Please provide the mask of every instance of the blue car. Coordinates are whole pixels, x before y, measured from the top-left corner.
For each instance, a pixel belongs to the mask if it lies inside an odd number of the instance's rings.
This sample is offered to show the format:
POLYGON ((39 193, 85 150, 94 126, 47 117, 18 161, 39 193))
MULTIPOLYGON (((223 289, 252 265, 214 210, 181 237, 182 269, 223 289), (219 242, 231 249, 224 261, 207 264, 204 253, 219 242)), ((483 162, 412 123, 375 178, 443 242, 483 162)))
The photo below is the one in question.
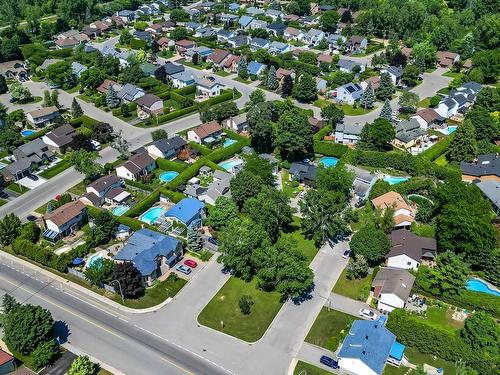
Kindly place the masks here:
POLYGON ((320 359, 320 363, 328 367, 330 367, 334 369, 338 369, 339 367, 338 362, 331 358, 323 355, 320 359))
POLYGON ((191 272, 191 268, 182 264, 181 264, 176 267, 176 270, 184 274, 189 275, 191 272))

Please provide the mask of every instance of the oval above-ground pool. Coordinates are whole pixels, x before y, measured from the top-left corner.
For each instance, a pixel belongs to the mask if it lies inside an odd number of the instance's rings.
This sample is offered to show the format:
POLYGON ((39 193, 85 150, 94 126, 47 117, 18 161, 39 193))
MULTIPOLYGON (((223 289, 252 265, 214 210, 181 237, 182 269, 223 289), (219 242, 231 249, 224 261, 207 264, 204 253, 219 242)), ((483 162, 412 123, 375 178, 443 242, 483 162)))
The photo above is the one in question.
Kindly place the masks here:
POLYGON ((178 172, 174 171, 164 171, 166 172, 162 172, 159 176, 159 179, 163 182, 169 182, 176 178, 179 174, 178 172))
POLYGON ((325 168, 334 167, 338 163, 339 159, 335 157, 324 156, 326 157, 322 157, 319 161, 319 164, 322 164, 325 168))
POLYGON ((500 292, 489 287, 489 285, 482 280, 480 279, 472 278, 467 281, 466 285, 466 289, 468 290, 495 295, 495 296, 500 297, 500 292))
POLYGON ((27 137, 32 135, 36 133, 34 130, 26 129, 25 129, 20 132, 23 137, 27 137))

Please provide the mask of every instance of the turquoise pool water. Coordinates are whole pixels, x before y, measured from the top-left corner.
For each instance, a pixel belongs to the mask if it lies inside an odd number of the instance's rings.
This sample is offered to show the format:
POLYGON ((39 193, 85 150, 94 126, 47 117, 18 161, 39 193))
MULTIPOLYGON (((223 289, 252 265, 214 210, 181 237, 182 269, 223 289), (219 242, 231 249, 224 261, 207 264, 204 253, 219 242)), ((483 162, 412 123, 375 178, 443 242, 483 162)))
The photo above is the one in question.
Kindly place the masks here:
POLYGON ((122 205, 115 207, 112 211, 113 215, 118 216, 120 216, 127 212, 130 208, 128 205, 122 205))
POLYGON ((34 130, 25 129, 27 130, 23 130, 22 129, 21 134, 23 137, 27 137, 36 133, 34 130))
POLYGON ((7 165, 3 163, 1 161, 0 164, 0 170, 1 170, 7 165))
POLYGON ((101 253, 97 253, 99 254, 95 254, 90 257, 89 258, 87 262, 87 267, 90 268, 92 267, 95 262, 99 259, 101 259, 105 256, 101 253))
POLYGON ((178 172, 172 171, 165 171, 160 174, 159 177, 162 182, 169 182, 176 178, 179 174, 178 172))
POLYGON ((457 126, 448 126, 448 134, 452 134, 453 133, 457 130, 457 126))
POLYGON ((225 148, 230 146, 235 143, 237 143, 237 141, 229 138, 226 138, 223 144, 224 149, 225 148))
POLYGON ((323 165, 326 168, 333 167, 337 164, 339 159, 334 157, 322 157, 319 161, 319 163, 323 165))
POLYGON ((158 206, 157 207, 153 207, 149 209, 139 217, 139 220, 143 222, 151 225, 155 223, 159 217, 161 217, 167 211, 163 208, 158 206))
POLYGON ((234 167, 241 165, 243 162, 242 160, 236 159, 231 159, 227 160, 218 164, 220 166, 224 169, 229 172, 232 172, 234 167))
POLYGON ((466 289, 469 290, 478 292, 485 293, 497 296, 500 296, 500 292, 496 290, 491 289, 486 283, 479 279, 469 279, 466 284, 466 289))
POLYGON ((407 177, 388 176, 384 177, 383 180, 387 182, 391 185, 393 185, 401 183, 406 181, 410 179, 407 177))

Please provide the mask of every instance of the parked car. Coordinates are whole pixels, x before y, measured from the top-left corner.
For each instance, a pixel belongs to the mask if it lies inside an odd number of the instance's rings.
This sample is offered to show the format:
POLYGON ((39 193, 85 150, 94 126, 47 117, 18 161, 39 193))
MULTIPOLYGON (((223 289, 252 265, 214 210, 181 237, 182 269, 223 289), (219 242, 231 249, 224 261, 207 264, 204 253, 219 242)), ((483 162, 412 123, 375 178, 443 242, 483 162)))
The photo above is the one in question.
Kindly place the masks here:
POLYGON ((363 317, 367 318, 371 320, 376 320, 378 316, 372 311, 368 309, 364 308, 363 308, 359 310, 359 315, 363 317))
POLYGON ((33 222, 37 220, 37 218, 33 215, 28 215, 26 218, 27 221, 33 222))
POLYGON ((207 241, 216 246, 218 246, 218 244, 217 240, 213 237, 209 237, 208 236, 207 241))
POLYGON ((17 99, 13 97, 9 100, 10 103, 14 103, 18 100, 17 99))
POLYGON ((27 177, 33 181, 38 181, 39 179, 39 177, 33 174, 29 174, 27 177))
POLYGON ((338 361, 336 361, 333 359, 327 356, 323 355, 320 359, 320 363, 321 363, 326 366, 330 367, 334 369, 338 369, 339 368, 338 361))
POLYGON ((2 189, 0 191, 0 198, 6 199, 10 197, 9 196, 8 193, 4 192, 6 191, 2 189))
POLYGON ((181 264, 179 264, 176 268, 176 270, 184 274, 189 275, 191 272, 191 268, 185 265, 181 264))
POLYGON ((349 258, 351 254, 351 250, 350 249, 346 249, 348 250, 345 250, 342 256, 343 259, 347 259, 349 258))
POLYGON ((101 143, 95 140, 91 140, 90 142, 92 145, 94 150, 98 151, 101 150, 101 143))
POLYGON ((197 262, 191 259, 186 259, 184 262, 184 264, 192 268, 196 268, 197 266, 197 262))

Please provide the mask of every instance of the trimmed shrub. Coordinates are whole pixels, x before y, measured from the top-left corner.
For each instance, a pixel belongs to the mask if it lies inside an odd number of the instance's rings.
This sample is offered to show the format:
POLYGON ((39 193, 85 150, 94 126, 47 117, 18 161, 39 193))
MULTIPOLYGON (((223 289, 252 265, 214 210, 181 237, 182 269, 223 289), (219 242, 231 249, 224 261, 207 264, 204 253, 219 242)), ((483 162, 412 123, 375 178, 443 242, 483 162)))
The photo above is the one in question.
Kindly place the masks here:
POLYGON ((209 148, 199 144, 195 142, 189 142, 189 146, 193 149, 197 151, 202 155, 205 156, 213 152, 213 150, 209 148))
POLYGON ((161 188, 160 191, 161 194, 168 197, 172 202, 177 203, 184 198, 185 198, 185 195, 179 192, 173 191, 163 188, 161 188))
POLYGON ((123 216, 132 217, 136 217, 140 215, 155 204, 158 201, 159 197, 159 191, 154 191, 153 193, 142 200, 136 203, 130 210, 126 212, 123 216))
POLYGON ((338 143, 334 143, 323 141, 314 141, 314 153, 320 154, 328 156, 332 156, 340 158, 348 151, 348 147, 344 145, 338 143))
POLYGON ((143 190, 149 191, 153 191, 154 189, 155 188, 150 185, 148 185, 138 181, 127 180, 125 185, 129 185, 143 190))
POLYGON ((192 94, 196 92, 196 86, 194 85, 190 85, 183 88, 176 89, 171 91, 174 92, 182 96, 184 96, 192 94))
POLYGON ((168 160, 161 158, 156 159, 156 161, 159 168, 165 170, 172 170, 174 171, 181 172, 188 167, 188 165, 184 163, 178 161, 174 161, 168 160))
POLYGON ((437 159, 440 156, 445 153, 453 139, 453 135, 447 137, 442 139, 434 145, 428 149, 422 152, 419 156, 428 160, 433 161, 437 159))

